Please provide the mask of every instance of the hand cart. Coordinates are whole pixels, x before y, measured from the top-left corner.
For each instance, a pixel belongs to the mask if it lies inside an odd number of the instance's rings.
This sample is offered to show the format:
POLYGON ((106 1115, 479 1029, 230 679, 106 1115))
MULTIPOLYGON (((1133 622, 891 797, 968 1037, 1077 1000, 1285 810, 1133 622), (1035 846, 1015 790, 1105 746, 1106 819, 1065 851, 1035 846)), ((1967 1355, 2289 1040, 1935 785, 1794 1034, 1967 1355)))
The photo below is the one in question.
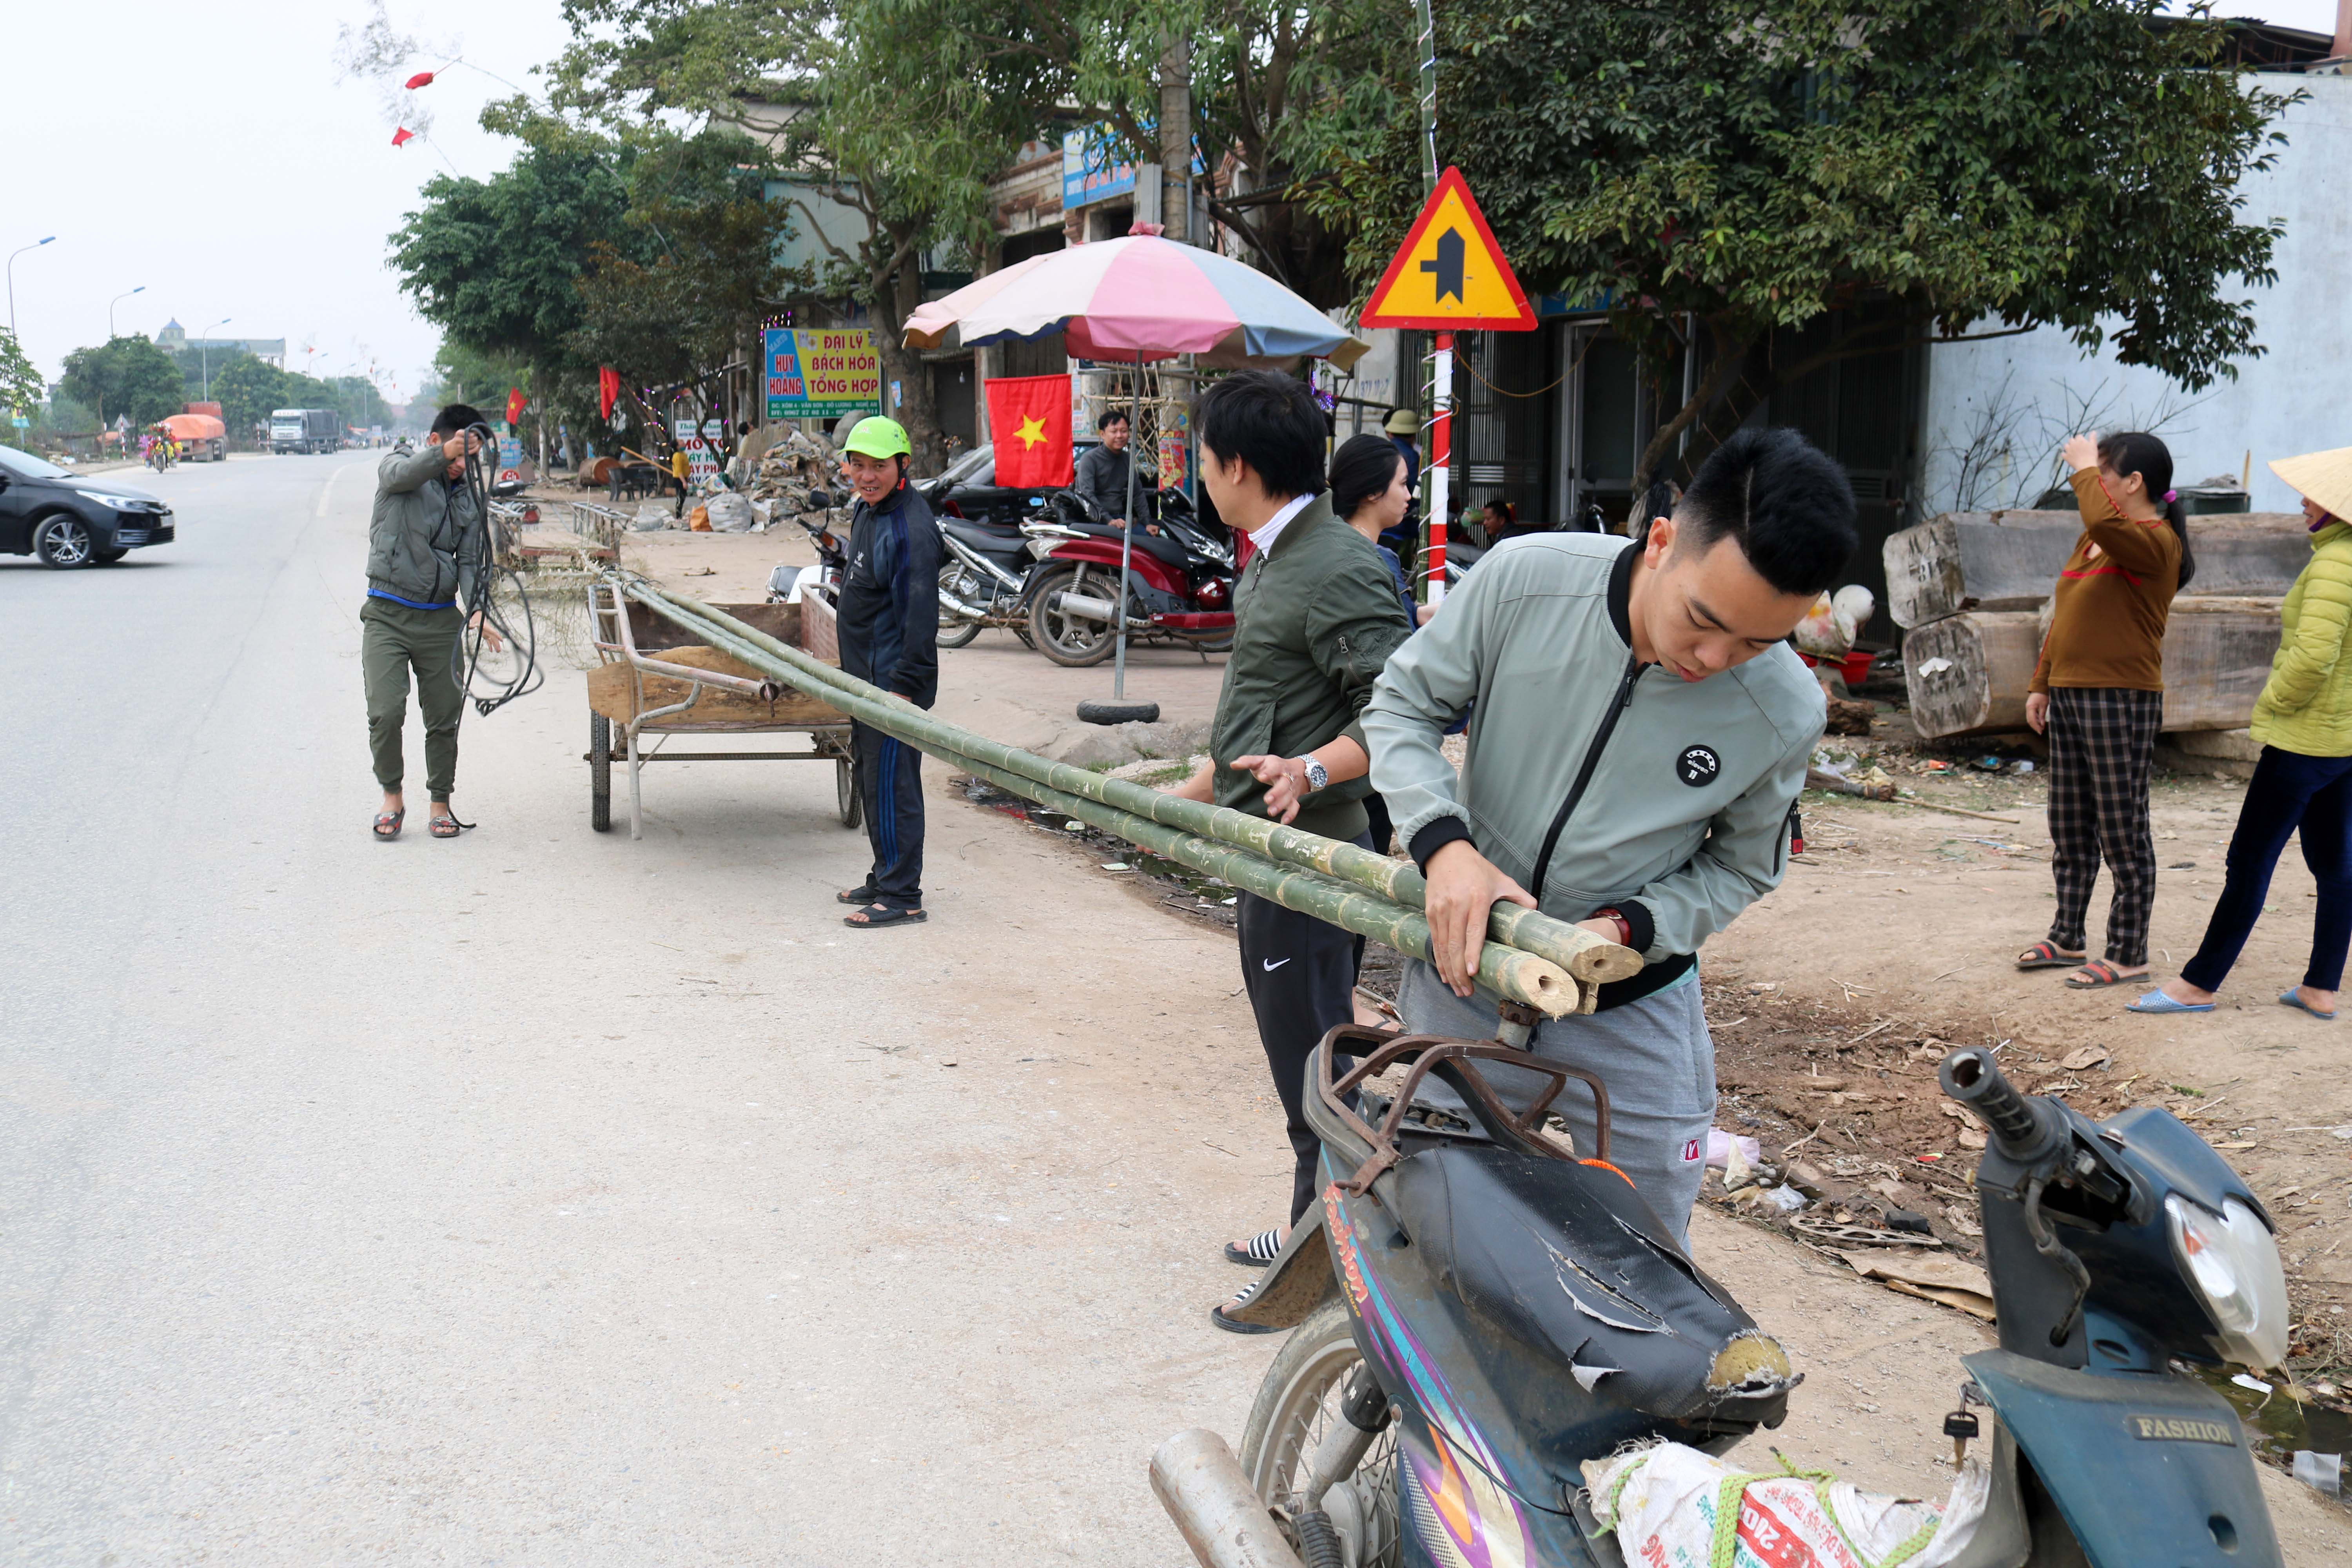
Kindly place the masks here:
MULTIPOLYGON (((851 759, 849 718, 835 708, 750 668, 622 595, 610 584, 599 582, 588 585, 591 625, 601 664, 589 674, 592 828, 602 833, 611 826, 611 772, 616 750, 628 769, 632 838, 642 837, 641 767, 653 761, 830 760, 835 765, 839 817, 845 828, 858 826, 862 814, 851 759), (693 733, 735 734, 807 732, 813 742, 807 751, 672 751, 670 738, 693 733)), ((791 646, 800 647, 829 663, 839 662, 829 606, 819 599, 809 604, 746 604, 712 606, 791 646)))

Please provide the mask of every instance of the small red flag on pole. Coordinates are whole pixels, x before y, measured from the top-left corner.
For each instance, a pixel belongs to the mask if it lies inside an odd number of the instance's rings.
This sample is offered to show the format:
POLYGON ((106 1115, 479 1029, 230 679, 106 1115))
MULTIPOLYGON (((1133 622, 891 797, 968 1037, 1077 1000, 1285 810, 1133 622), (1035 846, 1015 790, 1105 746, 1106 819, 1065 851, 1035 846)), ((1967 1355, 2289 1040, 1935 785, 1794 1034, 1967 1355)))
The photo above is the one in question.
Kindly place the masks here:
POLYGON ((1001 487, 1019 489, 1067 486, 1075 477, 1070 376, 1066 374, 990 379, 986 384, 989 417, 995 459, 994 483, 1001 487))
POLYGON ((609 423, 620 389, 620 380, 616 372, 611 366, 599 367, 598 377, 600 402, 600 417, 609 423))
POLYGON ((527 407, 527 397, 519 388, 511 388, 506 405, 506 422, 511 426, 520 422, 527 407))
POLYGON ((413 90, 430 84, 435 80, 436 73, 431 71, 423 71, 413 76, 404 82, 404 89, 413 90))
POLYGON ((407 141, 415 139, 416 133, 403 127, 396 129, 391 143, 396 148, 404 144, 407 141))

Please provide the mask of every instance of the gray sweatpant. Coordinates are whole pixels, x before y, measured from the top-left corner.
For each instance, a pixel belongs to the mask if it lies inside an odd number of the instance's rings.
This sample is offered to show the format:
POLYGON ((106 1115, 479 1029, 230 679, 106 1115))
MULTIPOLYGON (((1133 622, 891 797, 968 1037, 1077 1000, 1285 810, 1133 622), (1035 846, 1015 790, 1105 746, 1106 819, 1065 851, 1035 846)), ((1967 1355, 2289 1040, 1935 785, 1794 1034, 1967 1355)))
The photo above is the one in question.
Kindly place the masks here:
MULTIPOLYGON (((1545 1020, 1528 1046, 1534 1054, 1595 1073, 1608 1089, 1612 1103, 1610 1163, 1622 1171, 1674 1234, 1686 1240, 1687 1221, 1700 1187, 1716 1097, 1713 1050, 1695 968, 1686 977, 1648 996, 1597 1014, 1545 1020)), ((1492 1039, 1499 1021, 1495 1003, 1481 994, 1458 999, 1426 962, 1412 961, 1407 964, 1397 1004, 1407 1032, 1492 1039)), ((1595 1152, 1597 1127, 1591 1089, 1571 1079, 1552 1104, 1570 1130, 1580 1157, 1595 1152)), ((1479 1070, 1507 1105, 1522 1111, 1541 1093, 1548 1080, 1522 1068, 1481 1062, 1479 1070)), ((1457 1095, 1431 1079, 1415 1098, 1423 1102, 1459 1105, 1457 1095)))

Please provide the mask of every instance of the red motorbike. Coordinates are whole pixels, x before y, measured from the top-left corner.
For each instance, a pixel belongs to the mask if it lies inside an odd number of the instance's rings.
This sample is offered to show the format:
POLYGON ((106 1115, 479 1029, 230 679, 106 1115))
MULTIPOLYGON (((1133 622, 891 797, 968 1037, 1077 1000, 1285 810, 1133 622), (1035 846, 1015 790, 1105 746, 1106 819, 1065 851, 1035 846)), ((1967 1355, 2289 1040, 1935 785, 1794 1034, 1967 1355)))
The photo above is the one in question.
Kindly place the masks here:
MULTIPOLYGON (((1229 650, 1234 634, 1233 589, 1236 569, 1235 547, 1226 528, 1197 520, 1180 493, 1171 492, 1157 508, 1154 521, 1137 520, 1133 530, 1126 610, 1128 644, 1183 644, 1204 653, 1229 650)), ((1118 611, 1122 532, 1072 491, 1055 496, 1056 521, 1027 525, 1031 535, 1055 540, 1038 565, 1028 592, 1032 641, 1049 659, 1068 667, 1092 666, 1113 655, 1118 611)))

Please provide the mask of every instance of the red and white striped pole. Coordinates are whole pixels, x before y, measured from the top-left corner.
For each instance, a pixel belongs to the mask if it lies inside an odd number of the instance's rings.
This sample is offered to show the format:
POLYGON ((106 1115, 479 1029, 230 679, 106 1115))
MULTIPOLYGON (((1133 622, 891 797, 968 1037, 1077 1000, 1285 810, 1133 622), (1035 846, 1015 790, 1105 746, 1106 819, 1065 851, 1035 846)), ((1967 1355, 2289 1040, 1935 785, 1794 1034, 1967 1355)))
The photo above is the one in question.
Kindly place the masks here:
POLYGON ((1448 502, 1454 333, 1442 330, 1434 335, 1433 410, 1428 481, 1423 489, 1428 500, 1428 601, 1433 606, 1442 603, 1445 594, 1444 566, 1448 502))

